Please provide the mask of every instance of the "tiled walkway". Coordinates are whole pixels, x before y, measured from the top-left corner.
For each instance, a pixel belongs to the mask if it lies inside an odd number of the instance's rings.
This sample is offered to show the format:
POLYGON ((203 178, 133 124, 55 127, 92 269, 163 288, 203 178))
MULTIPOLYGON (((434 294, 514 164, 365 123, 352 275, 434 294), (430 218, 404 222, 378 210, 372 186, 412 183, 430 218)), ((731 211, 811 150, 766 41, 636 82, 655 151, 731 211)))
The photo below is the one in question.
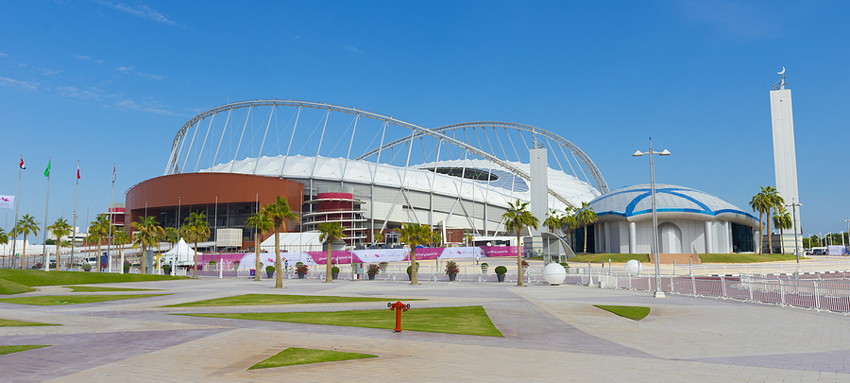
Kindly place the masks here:
MULTIPOLYGON (((415 287, 402 282, 379 281, 339 282, 330 285, 311 280, 286 281, 284 290, 274 290, 272 281, 206 278, 199 280, 123 284, 137 287, 160 288, 174 295, 92 304, 64 306, 27 306, 0 303, 0 318, 57 323, 63 326, 41 327, 0 327, 0 344, 50 344, 54 346, 0 357, 3 382, 234 382, 293 381, 316 382, 375 382, 398 378, 408 382, 452 381, 511 382, 593 381, 668 382, 850 382, 850 318, 841 315, 729 301, 676 296, 656 300, 647 293, 572 286, 535 286, 519 288, 509 284, 427 282, 415 287), (383 302, 337 304, 187 308, 162 308, 166 305, 245 293, 267 293, 375 296, 428 299, 411 302, 412 308, 482 304, 505 338, 410 332, 396 334, 389 330, 177 316, 171 313, 302 311, 387 308, 383 302), (249 366, 285 348, 294 346, 371 353, 380 358, 246 371, 249 366), (650 305, 653 313, 638 323, 594 308, 592 304, 650 305)), ((65 294, 69 290, 53 286, 31 294, 65 294)))

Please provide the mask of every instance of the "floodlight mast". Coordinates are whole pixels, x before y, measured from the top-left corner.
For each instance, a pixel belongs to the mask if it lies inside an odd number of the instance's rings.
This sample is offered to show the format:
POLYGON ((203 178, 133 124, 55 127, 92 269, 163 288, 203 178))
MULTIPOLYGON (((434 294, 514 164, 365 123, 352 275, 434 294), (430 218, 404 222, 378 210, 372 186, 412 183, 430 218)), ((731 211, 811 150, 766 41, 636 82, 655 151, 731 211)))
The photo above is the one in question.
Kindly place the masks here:
POLYGON ((638 157, 649 154, 650 170, 651 203, 652 221, 652 233, 651 252, 654 260, 656 285, 654 297, 664 299, 665 295, 661 288, 660 267, 660 258, 658 248, 659 246, 657 228, 658 224, 657 219, 656 196, 655 185, 654 160, 653 155, 666 156, 672 154, 666 149, 660 152, 653 151, 652 140, 650 136, 649 143, 649 149, 647 152, 635 151, 631 156, 638 157))

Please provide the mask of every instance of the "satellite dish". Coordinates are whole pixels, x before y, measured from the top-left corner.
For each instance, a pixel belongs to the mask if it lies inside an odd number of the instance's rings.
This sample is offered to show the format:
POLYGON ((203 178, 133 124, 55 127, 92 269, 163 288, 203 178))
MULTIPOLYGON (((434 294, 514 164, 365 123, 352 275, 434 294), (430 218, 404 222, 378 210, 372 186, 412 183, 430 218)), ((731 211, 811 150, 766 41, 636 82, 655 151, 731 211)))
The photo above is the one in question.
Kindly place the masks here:
POLYGON ((782 65, 782 69, 779 73, 778 71, 777 74, 781 75, 785 75, 784 74, 786 70, 787 69, 783 66, 782 65))

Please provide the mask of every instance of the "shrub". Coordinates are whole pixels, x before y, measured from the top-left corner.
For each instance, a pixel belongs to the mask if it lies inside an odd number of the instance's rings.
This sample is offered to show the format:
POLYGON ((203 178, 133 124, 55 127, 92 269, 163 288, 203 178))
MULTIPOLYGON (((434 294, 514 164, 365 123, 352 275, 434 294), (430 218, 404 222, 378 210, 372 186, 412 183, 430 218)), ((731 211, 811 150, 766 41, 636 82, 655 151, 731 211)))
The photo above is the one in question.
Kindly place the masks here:
POLYGON ((507 272, 507 268, 504 266, 497 266, 495 269, 495 273, 498 274, 506 274, 507 272))
POLYGON ((82 265, 82 269, 87 272, 90 271, 92 267, 91 264, 87 263, 83 263, 82 265))
POLYGON ((455 274, 459 273, 459 266, 453 261, 448 261, 445 266, 445 270, 446 274, 455 274))
POLYGON ((388 262, 383 261, 385 262, 380 262, 379 265, 382 271, 386 271, 386 270, 388 266, 388 262))
POLYGON ((212 260, 211 260, 207 263, 211 266, 212 266, 216 265, 216 261, 212 260))
POLYGON ((338 267, 334 266, 332 268, 332 273, 339 273, 340 271, 340 269, 338 267))
POLYGON ((480 264, 480 267, 483 273, 486 273, 489 267, 489 264, 485 262, 484 262, 480 264))
POLYGON ((296 268, 302 266, 303 264, 303 262, 300 262, 300 261, 296 263, 296 268))
POLYGON ((297 273, 306 274, 308 273, 309 269, 309 267, 300 262, 297 263, 301 265, 297 265, 296 270, 297 273))
POLYGON ((381 270, 380 266, 376 264, 371 264, 368 266, 367 273, 367 274, 372 275, 377 275, 381 270))
POLYGON ((169 264, 164 264, 162 267, 163 270, 165 274, 170 274, 171 269, 171 265, 169 264))
POLYGON ((565 268, 565 270, 569 270, 570 267, 568 263, 564 262, 559 264, 565 268))
POLYGON ((269 265, 268 267, 267 265, 265 269, 267 273, 271 273, 275 271, 275 266, 269 265))

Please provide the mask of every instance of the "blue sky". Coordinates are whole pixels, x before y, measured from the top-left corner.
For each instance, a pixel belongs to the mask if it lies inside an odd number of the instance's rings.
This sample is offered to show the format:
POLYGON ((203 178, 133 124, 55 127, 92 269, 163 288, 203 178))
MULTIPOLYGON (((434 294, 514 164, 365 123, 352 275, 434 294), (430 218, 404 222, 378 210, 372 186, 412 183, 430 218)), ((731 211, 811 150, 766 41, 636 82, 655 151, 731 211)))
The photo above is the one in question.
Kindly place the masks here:
MULTIPOLYGON (((28 165, 23 177, 21 210, 43 221, 46 181, 41 174, 50 156, 53 163, 49 222, 72 213, 76 161, 82 168, 79 205, 80 226, 105 209, 109 201, 112 163, 118 163, 117 201, 134 184, 162 174, 176 129, 197 113, 229 101, 272 98, 328 102, 384 114, 429 127, 465 121, 500 120, 533 125, 556 132, 581 147, 594 160, 612 188, 648 182, 647 162, 629 155, 637 149, 645 150, 651 135, 658 149, 667 148, 674 154, 656 162, 657 181, 702 189, 744 208, 759 186, 774 184, 768 91, 778 78, 775 72, 785 65, 793 96, 803 228, 807 234, 844 230, 850 214, 844 191, 850 187, 850 158, 844 149, 850 139, 848 99, 842 93, 850 81, 850 23, 846 23, 850 2, 734 1, 548 2, 482 1, 380 2, 376 1, 270 2, 81 0, 77 1, 0 1, 0 131, 3 135, 0 165, 0 194, 15 194, 18 156, 22 153, 28 165)), ((0 227, 11 227, 14 211, 0 210, 0 227)))

